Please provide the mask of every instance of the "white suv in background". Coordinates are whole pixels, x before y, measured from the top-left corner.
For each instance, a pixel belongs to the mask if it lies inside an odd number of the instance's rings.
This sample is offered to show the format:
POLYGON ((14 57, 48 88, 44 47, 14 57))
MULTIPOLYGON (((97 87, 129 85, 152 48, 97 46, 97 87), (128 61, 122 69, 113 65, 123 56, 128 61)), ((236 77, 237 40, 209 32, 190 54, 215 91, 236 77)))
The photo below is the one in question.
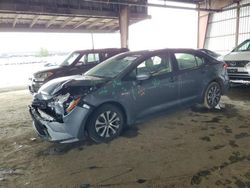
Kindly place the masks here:
POLYGON ((239 45, 231 52, 223 57, 223 60, 227 63, 228 67, 228 72, 229 78, 232 83, 249 84, 250 84, 250 39, 246 40, 239 45))

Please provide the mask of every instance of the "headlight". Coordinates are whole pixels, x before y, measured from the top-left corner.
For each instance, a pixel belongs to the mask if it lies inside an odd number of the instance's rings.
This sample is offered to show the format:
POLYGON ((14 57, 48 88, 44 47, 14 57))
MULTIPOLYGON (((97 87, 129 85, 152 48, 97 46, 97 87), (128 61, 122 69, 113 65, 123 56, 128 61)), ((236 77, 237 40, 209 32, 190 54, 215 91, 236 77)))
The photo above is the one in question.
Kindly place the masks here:
POLYGON ((72 111, 78 104, 80 101, 81 97, 76 97, 70 96, 70 94, 68 93, 64 95, 55 96, 54 101, 50 102, 48 105, 51 109, 55 111, 56 114, 61 115, 65 115, 72 111))
POLYGON ((34 75, 36 81, 41 81, 42 82, 46 80, 44 79, 46 79, 52 75, 54 73, 50 72, 44 72, 40 73, 34 75))
POLYGON ((63 95, 56 96, 53 101, 48 104, 49 107, 57 113, 55 114, 63 115, 65 114, 64 105, 65 102, 69 99, 70 95, 68 92, 67 94, 63 95))
POLYGON ((77 105, 80 101, 80 97, 76 97, 78 98, 72 100, 69 104, 66 110, 67 112, 68 113, 72 111, 77 105))

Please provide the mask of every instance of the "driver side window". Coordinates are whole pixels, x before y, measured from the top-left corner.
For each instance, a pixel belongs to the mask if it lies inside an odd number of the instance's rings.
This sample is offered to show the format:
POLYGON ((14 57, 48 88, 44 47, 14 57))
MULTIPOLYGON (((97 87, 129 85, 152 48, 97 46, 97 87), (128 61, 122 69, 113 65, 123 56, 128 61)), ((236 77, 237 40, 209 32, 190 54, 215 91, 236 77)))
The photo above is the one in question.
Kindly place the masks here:
POLYGON ((153 56, 143 61, 139 66, 138 65, 136 70, 137 74, 150 74, 153 76, 155 76, 165 74, 171 72, 172 70, 171 62, 169 58, 164 56, 153 56))
POLYGON ((86 55, 83 55, 78 61, 75 65, 76 66, 81 66, 85 64, 86 60, 86 55))
POLYGON ((137 68, 131 72, 129 76, 130 78, 134 78, 138 75, 145 74, 151 74, 149 75, 154 76, 163 75, 172 72, 172 67, 171 62, 169 57, 164 56, 160 56, 156 55, 158 56, 153 56, 145 60, 137 66, 137 68))

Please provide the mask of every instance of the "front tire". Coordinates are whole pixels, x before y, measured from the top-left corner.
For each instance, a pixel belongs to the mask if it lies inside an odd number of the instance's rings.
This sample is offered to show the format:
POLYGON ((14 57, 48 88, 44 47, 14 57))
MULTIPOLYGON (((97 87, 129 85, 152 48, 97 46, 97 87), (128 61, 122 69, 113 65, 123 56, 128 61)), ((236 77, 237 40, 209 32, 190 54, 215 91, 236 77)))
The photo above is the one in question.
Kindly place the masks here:
POLYGON ((124 116, 122 111, 117 107, 113 105, 108 104, 102 106, 95 111, 90 119, 89 124, 87 128, 88 134, 91 139, 92 140, 97 143, 106 142, 110 141, 119 136, 121 133, 123 129, 124 125, 124 116))
POLYGON ((208 109, 212 109, 216 107, 219 103, 221 98, 221 89, 220 85, 216 82, 213 82, 209 84, 205 92, 204 99, 204 106, 208 109))

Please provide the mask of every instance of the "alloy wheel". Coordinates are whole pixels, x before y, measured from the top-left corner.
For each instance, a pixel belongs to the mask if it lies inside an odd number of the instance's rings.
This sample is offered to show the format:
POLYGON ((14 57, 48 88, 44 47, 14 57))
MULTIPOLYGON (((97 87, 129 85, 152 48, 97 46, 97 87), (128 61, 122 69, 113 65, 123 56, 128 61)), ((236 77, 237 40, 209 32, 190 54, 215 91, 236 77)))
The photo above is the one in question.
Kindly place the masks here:
POLYGON ((220 86, 219 88, 218 84, 213 84, 209 89, 207 93, 207 104, 208 102, 209 106, 214 107, 219 103, 221 95, 220 86))
POLYGON ((117 113, 115 112, 110 111, 106 111, 102 113, 101 113, 97 118, 95 122, 95 130, 98 135, 103 138, 107 138, 112 137, 112 136, 117 134, 118 129, 120 128, 121 120, 117 113))

